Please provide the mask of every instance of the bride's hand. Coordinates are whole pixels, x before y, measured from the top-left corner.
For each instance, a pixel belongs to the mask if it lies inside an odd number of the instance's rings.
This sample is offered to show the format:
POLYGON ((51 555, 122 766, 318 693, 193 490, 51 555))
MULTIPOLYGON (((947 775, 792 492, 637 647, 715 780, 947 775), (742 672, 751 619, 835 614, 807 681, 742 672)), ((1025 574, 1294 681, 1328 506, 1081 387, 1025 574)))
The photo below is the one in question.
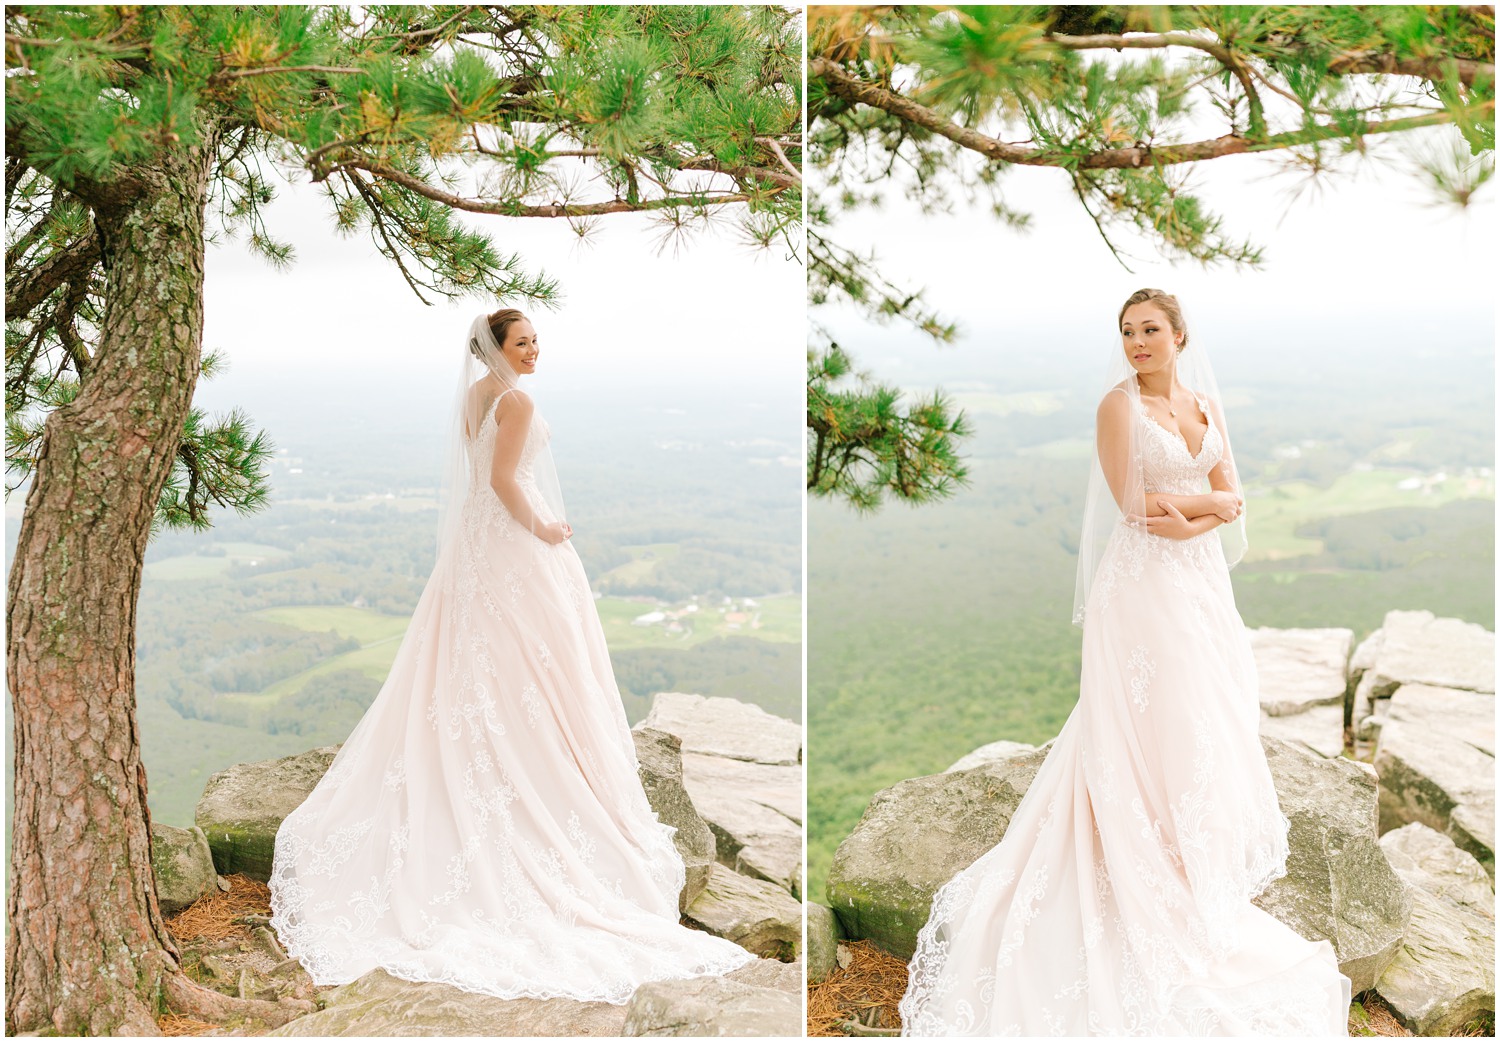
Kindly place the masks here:
POLYGON ((559 521, 545 524, 537 532, 538 537, 551 545, 557 545, 571 537, 573 529, 565 522, 559 521))
POLYGON ((1151 534, 1179 540, 1185 539, 1195 534, 1190 521, 1184 516, 1178 508, 1169 502, 1163 502, 1167 514, 1159 516, 1149 516, 1144 519, 1147 530, 1151 534))
POLYGON ((1215 504, 1214 513, 1226 523, 1233 523, 1243 512, 1243 498, 1236 493, 1228 491, 1216 491, 1211 494, 1215 504))

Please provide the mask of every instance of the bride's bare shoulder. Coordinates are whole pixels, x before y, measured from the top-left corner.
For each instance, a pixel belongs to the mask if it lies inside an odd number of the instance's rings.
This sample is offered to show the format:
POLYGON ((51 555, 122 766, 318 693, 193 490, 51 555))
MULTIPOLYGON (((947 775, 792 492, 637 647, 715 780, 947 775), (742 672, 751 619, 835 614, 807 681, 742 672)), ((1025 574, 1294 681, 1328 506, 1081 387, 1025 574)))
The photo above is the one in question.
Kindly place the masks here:
POLYGON ((1130 422, 1130 397, 1125 382, 1110 388, 1102 397, 1096 411, 1096 428, 1101 436, 1106 432, 1120 432, 1126 429, 1130 422))
POLYGON ((1098 408, 1099 415, 1120 413, 1128 407, 1129 397, 1129 377, 1108 389, 1101 398, 1098 408))
POLYGON ((525 392, 517 388, 502 388, 493 406, 497 426, 502 429, 515 427, 529 423, 534 410, 532 400, 525 392))
POLYGON ((505 415, 509 412, 531 412, 533 405, 532 400, 524 391, 517 388, 502 388, 499 393, 497 399, 497 411, 499 415, 505 415))

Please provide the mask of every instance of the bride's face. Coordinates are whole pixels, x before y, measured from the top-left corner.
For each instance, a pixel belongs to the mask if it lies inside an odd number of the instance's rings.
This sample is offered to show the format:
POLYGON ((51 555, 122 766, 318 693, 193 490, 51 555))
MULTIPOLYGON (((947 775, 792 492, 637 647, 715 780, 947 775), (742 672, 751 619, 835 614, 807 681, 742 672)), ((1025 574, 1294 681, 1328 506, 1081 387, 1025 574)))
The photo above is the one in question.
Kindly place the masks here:
POLYGON ((1126 310, 1121 321, 1122 346, 1128 361, 1138 373, 1147 374, 1163 371, 1175 363, 1180 336, 1172 327, 1164 311, 1157 305, 1149 301, 1133 305, 1126 310))
POLYGON ((521 319, 510 324, 506 329, 506 341, 501 347, 501 353, 505 360, 518 375, 534 374, 539 353, 539 340, 529 320, 521 319))

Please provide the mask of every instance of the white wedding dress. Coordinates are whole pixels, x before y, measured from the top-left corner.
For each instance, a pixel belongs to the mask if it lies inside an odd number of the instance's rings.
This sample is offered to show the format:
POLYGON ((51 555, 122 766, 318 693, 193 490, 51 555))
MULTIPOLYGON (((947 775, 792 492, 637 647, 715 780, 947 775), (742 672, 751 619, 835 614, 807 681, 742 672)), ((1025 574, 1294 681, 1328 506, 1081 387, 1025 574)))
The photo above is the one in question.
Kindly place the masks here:
MULTIPOLYGON (((669 825, 657 821, 637 776, 637 760, 586 575, 570 542, 548 545, 511 517, 487 482, 496 438, 492 406, 469 452, 472 468, 456 536, 443 545, 385 684, 310 796, 279 828, 271 878, 272 926, 289 954, 301 961, 317 984, 347 983, 378 967, 407 980, 440 982, 499 997, 556 997, 624 1003, 642 982, 725 973, 756 957, 730 941, 679 924, 678 899, 686 874, 669 825)), ((530 466, 550 432, 534 414, 515 476, 535 511, 551 521, 530 466)))
MULTIPOLYGON (((1288 823, 1280 811, 1259 736, 1256 669, 1217 531, 1178 541, 1119 523, 1098 565, 1084 618, 1080 697, 997 845, 939 889, 919 937, 900 1011, 905 1035, 1344 1035, 1351 990, 1328 941, 1309 942, 1249 901, 1285 871, 1288 823)), ((1141 459, 1147 491, 1197 495, 1224 451, 1224 440, 1203 403, 1210 424, 1196 458, 1182 437, 1163 428, 1132 398, 1144 424, 1141 459)))

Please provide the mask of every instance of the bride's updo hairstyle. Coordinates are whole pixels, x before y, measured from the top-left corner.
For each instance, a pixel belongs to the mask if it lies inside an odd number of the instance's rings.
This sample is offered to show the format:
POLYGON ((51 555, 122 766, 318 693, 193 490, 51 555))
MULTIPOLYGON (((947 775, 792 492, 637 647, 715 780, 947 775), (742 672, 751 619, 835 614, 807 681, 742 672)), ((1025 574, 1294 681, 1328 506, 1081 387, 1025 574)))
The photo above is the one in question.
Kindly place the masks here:
MULTIPOLYGON (((489 327, 497 345, 503 347, 508 327, 518 321, 526 319, 526 315, 517 309, 511 308, 506 308, 497 311, 487 316, 489 327)), ((475 353, 477 358, 477 343, 471 340, 470 345, 471 353, 475 353)))
POLYGON ((1180 304, 1175 296, 1154 288, 1144 288, 1133 293, 1126 301, 1120 310, 1117 325, 1122 325, 1125 312, 1133 305, 1150 302, 1160 307, 1167 317, 1174 331, 1183 337, 1177 351, 1185 349, 1189 341, 1189 337, 1182 314, 1180 304))

